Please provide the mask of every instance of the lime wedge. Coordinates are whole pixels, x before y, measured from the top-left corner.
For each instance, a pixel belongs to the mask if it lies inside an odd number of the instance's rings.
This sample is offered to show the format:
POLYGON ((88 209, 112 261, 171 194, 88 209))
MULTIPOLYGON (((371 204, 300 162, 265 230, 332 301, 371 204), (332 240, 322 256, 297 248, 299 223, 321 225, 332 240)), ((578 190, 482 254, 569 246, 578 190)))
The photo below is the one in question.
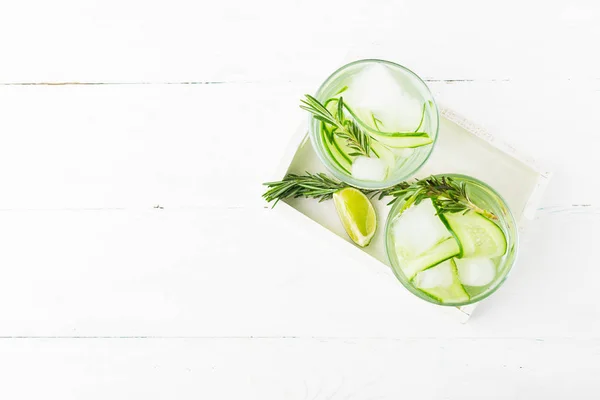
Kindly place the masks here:
POLYGON ((373 206, 369 200, 363 193, 356 189, 352 188, 345 188, 333 194, 334 203, 339 217, 348 235, 355 243, 361 247, 367 246, 372 239, 375 233, 377 225, 376 214, 373 206))

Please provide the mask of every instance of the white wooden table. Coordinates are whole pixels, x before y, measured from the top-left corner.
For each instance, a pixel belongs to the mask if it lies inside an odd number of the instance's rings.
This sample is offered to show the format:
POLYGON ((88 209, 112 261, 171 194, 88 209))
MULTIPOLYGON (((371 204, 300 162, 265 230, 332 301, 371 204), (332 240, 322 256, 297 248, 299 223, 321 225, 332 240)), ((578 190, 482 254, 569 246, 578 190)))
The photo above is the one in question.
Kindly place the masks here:
POLYGON ((350 399, 598 399, 600 388, 600 265, 596 254, 600 237, 599 141, 600 133, 600 9, 597 1, 342 1, 258 1, 22 0, 0 4, 0 399, 350 399), (261 200, 261 182, 271 178, 281 154, 303 114, 297 103, 340 64, 349 51, 394 60, 410 67, 426 79, 437 98, 549 165, 555 174, 522 249, 517 267, 501 290, 481 305, 467 325, 458 324, 404 290, 389 274, 369 268, 343 254, 329 254, 325 246, 272 213, 261 200))

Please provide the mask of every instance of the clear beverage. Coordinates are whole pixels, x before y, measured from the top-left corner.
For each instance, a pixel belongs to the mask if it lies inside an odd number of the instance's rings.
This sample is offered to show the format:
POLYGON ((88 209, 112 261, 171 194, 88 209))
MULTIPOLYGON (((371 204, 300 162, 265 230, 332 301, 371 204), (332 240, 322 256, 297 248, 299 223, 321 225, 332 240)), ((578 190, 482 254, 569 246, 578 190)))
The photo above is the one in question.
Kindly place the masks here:
POLYGON ((435 304, 455 306, 470 304, 482 300, 499 288, 506 278, 516 259, 518 241, 517 228, 514 218, 502 197, 488 185, 472 177, 445 173, 457 182, 464 182, 470 200, 479 207, 493 214, 494 220, 470 211, 463 216, 459 213, 446 215, 439 224, 435 211, 427 210, 428 204, 409 212, 414 206, 405 210, 405 200, 399 201, 391 209, 386 225, 386 251, 395 275, 406 288, 419 297, 435 304), (496 235, 496 242, 489 246, 490 232, 492 236, 496 235), (407 247, 422 255, 407 254, 407 247), (460 249, 452 246, 456 238, 460 249), (488 246, 482 249, 476 246, 488 246), (447 221, 454 219, 453 224, 447 221))
POLYGON ((353 186, 370 189, 389 187, 410 177, 425 163, 432 151, 438 135, 439 123, 438 109, 426 84, 413 72, 397 64, 381 60, 360 60, 341 67, 328 78, 319 89, 315 97, 320 102, 335 116, 340 98, 342 101, 344 118, 351 120, 364 132, 369 136, 371 145, 368 154, 358 154, 341 135, 336 134, 336 128, 311 116, 309 126, 311 141, 320 159, 335 177, 353 186))

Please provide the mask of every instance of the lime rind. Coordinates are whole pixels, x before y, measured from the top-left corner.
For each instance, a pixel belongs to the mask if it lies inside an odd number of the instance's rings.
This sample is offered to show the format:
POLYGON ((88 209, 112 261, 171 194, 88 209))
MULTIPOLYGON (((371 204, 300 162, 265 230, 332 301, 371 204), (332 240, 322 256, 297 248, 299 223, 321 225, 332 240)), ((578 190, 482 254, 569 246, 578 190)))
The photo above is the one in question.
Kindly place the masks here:
POLYGON ((350 238, 360 247, 365 247, 369 245, 376 231, 377 226, 377 222, 375 210, 369 199, 361 192, 354 188, 345 188, 333 194, 334 204, 339 217, 345 230, 350 238))

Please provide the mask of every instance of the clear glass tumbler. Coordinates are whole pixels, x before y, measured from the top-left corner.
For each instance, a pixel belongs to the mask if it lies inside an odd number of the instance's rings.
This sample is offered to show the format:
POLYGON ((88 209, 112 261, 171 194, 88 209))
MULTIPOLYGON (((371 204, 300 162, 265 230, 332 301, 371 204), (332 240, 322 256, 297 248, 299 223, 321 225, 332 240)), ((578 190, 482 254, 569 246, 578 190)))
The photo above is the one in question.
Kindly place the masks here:
POLYGON ((366 189, 379 189, 392 186, 414 175, 416 171, 420 169, 428 159, 433 150, 437 139, 439 127, 439 114, 437 106, 427 85, 415 73, 400 65, 388 61, 373 59, 366 59, 353 62, 341 67, 325 80, 318 90, 315 96, 321 103, 334 96, 343 88, 350 84, 353 77, 374 64, 382 64, 386 66, 401 86, 404 91, 422 103, 427 105, 424 109, 424 115, 421 130, 425 131, 433 140, 431 144, 414 148, 410 156, 403 158, 398 158, 384 181, 371 181, 357 179, 342 168, 336 162, 328 148, 327 140, 323 131, 322 123, 310 115, 309 120, 309 134, 314 148, 319 158, 326 167, 336 178, 353 186, 366 189))
POLYGON ((504 255, 493 260, 496 266, 496 276, 488 285, 481 287, 464 287, 470 297, 468 301, 457 303, 443 303, 421 291, 403 273, 395 251, 392 225, 404 205, 404 201, 397 201, 390 210, 385 229, 385 244, 387 255, 396 276, 405 287, 411 292, 422 299, 435 304, 450 306, 460 306, 475 303, 487 297, 496 291, 504 282, 516 260, 518 244, 518 229, 514 218, 504 199, 493 189, 481 181, 469 176, 456 174, 443 174, 454 179, 455 183, 466 182, 467 193, 469 197, 476 205, 493 213, 499 218, 496 222, 505 234, 507 242, 507 250, 504 255))

